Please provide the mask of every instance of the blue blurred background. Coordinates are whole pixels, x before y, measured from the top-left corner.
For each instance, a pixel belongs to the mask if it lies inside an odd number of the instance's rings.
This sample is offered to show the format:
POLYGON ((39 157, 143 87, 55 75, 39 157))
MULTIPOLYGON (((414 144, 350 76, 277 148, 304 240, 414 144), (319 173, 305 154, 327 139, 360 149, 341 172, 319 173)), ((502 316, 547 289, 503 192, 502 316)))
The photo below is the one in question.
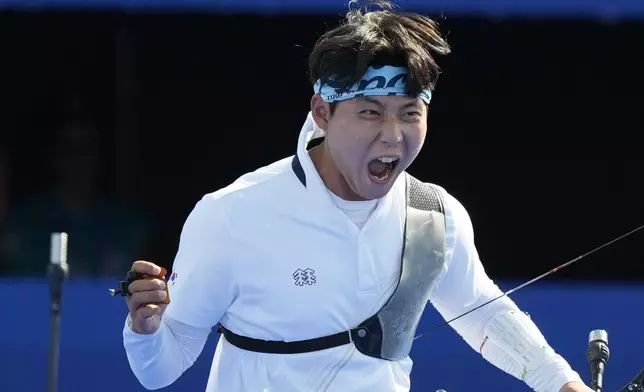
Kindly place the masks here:
MULTIPOLYGON (((605 375, 605 391, 616 391, 633 378, 644 365, 642 346, 644 288, 639 284, 543 283, 517 293, 514 298, 523 309, 528 312, 550 342, 587 381, 591 377, 584 353, 588 345, 588 333, 593 329, 604 329, 608 332, 611 355, 605 375)), ((60 361, 60 392, 84 391, 101 392, 126 391, 144 391, 130 370, 122 345, 121 332, 126 312, 123 301, 107 296, 107 289, 115 284, 108 279, 72 280, 65 289, 63 310, 60 361)), ((37 279, 22 281, 0 281, 0 296, 19 300, 6 301, 8 319, 1 326, 0 343, 4 363, 0 370, 0 391, 46 391, 49 335, 49 295, 46 281, 37 279)), ((411 356, 414 361, 412 376, 412 391, 434 391, 442 387, 449 392, 468 391, 529 391, 523 383, 498 370, 482 359, 449 327, 437 329, 416 341, 411 356)), ((163 391, 204 391, 218 336, 213 333, 197 362, 176 382, 163 391)), ((437 325, 443 320, 432 308, 428 308, 419 327, 419 332, 437 325)), ((520 282, 503 280, 501 287, 507 289, 520 282)))
MULTIPOLYGON (((294 153, 297 135, 306 115, 312 90, 307 76, 307 56, 317 37, 340 20, 347 2, 326 0, 91 0, 0 0, 0 294, 6 306, 0 326, 0 392, 41 391, 46 389, 49 328, 49 296, 45 277, 51 231, 69 232, 71 275, 64 292, 61 357, 61 392, 143 391, 130 371, 120 341, 126 311, 123 302, 106 295, 135 259, 148 259, 170 268, 183 221, 201 195, 225 186, 243 173, 294 153)), ((405 10, 422 12, 438 19, 454 53, 438 61, 444 71, 432 104, 427 145, 410 170, 412 175, 444 186, 466 206, 474 223, 477 247, 489 274, 507 290, 644 222, 641 134, 644 129, 644 2, 639 0, 466 0, 438 1, 402 0, 395 3, 405 10)), ((590 329, 607 329, 612 353, 604 382, 609 391, 621 387, 644 366, 644 312, 644 257, 641 251, 642 233, 618 243, 513 296, 523 309, 530 313, 553 346, 587 379, 590 373, 584 356, 590 329)), ((413 390, 448 390, 519 391, 527 388, 479 358, 450 328, 441 328, 418 341, 413 350, 413 390)), ((204 391, 216 339, 214 335, 196 365, 167 391, 204 391)), ((429 307, 419 329, 441 322, 429 307)))

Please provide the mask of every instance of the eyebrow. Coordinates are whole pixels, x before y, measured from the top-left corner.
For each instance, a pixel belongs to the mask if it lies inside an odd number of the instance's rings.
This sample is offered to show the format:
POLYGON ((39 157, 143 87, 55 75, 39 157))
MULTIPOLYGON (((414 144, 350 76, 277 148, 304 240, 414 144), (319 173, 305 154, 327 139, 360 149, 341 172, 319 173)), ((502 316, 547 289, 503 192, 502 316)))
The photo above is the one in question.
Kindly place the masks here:
MULTIPOLYGON (((363 96, 359 98, 364 101, 378 105, 379 107, 384 109, 385 105, 384 105, 378 100, 372 97, 368 96, 363 96)), ((417 100, 413 100, 401 106, 400 109, 405 109, 413 107, 417 107, 417 100)))

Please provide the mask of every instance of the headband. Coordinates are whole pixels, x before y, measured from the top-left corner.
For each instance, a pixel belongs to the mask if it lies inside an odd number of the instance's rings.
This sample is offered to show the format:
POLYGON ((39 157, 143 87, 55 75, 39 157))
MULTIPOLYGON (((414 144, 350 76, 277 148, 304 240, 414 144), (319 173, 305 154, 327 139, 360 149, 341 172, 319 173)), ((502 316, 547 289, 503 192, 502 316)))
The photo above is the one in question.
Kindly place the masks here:
MULTIPOLYGON (((370 66, 365 74, 360 81, 347 88, 340 82, 330 80, 323 84, 319 79, 314 86, 314 92, 321 95, 324 101, 329 103, 341 101, 363 96, 408 96, 407 89, 407 76, 408 72, 407 68, 386 65, 382 66, 370 66)), ((431 101, 432 93, 430 89, 426 89, 421 92, 418 97, 427 104, 431 101)))

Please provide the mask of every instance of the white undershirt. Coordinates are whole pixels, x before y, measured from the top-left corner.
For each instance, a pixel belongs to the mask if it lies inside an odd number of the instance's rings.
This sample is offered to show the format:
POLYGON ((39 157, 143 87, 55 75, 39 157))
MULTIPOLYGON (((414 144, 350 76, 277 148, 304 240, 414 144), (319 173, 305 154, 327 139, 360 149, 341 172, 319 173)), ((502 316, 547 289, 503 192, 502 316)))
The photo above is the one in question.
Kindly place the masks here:
POLYGON ((329 192, 333 201, 340 210, 360 229, 362 229, 364 225, 368 220, 372 213, 376 208, 379 200, 353 201, 348 201, 343 199, 331 192, 329 192))

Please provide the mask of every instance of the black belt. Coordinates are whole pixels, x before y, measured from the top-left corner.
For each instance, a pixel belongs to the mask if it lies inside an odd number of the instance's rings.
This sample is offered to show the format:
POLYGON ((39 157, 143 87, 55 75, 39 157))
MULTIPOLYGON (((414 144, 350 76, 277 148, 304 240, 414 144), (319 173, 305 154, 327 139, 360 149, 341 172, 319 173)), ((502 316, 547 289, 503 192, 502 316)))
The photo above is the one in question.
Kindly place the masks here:
POLYGON ((249 351, 276 354, 296 354, 324 350, 348 344, 356 340, 361 340, 367 337, 368 331, 366 328, 358 328, 338 333, 328 336, 306 340, 289 342, 281 341, 269 341, 250 338, 238 335, 225 328, 220 323, 217 332, 222 333, 228 342, 239 348, 249 351))

